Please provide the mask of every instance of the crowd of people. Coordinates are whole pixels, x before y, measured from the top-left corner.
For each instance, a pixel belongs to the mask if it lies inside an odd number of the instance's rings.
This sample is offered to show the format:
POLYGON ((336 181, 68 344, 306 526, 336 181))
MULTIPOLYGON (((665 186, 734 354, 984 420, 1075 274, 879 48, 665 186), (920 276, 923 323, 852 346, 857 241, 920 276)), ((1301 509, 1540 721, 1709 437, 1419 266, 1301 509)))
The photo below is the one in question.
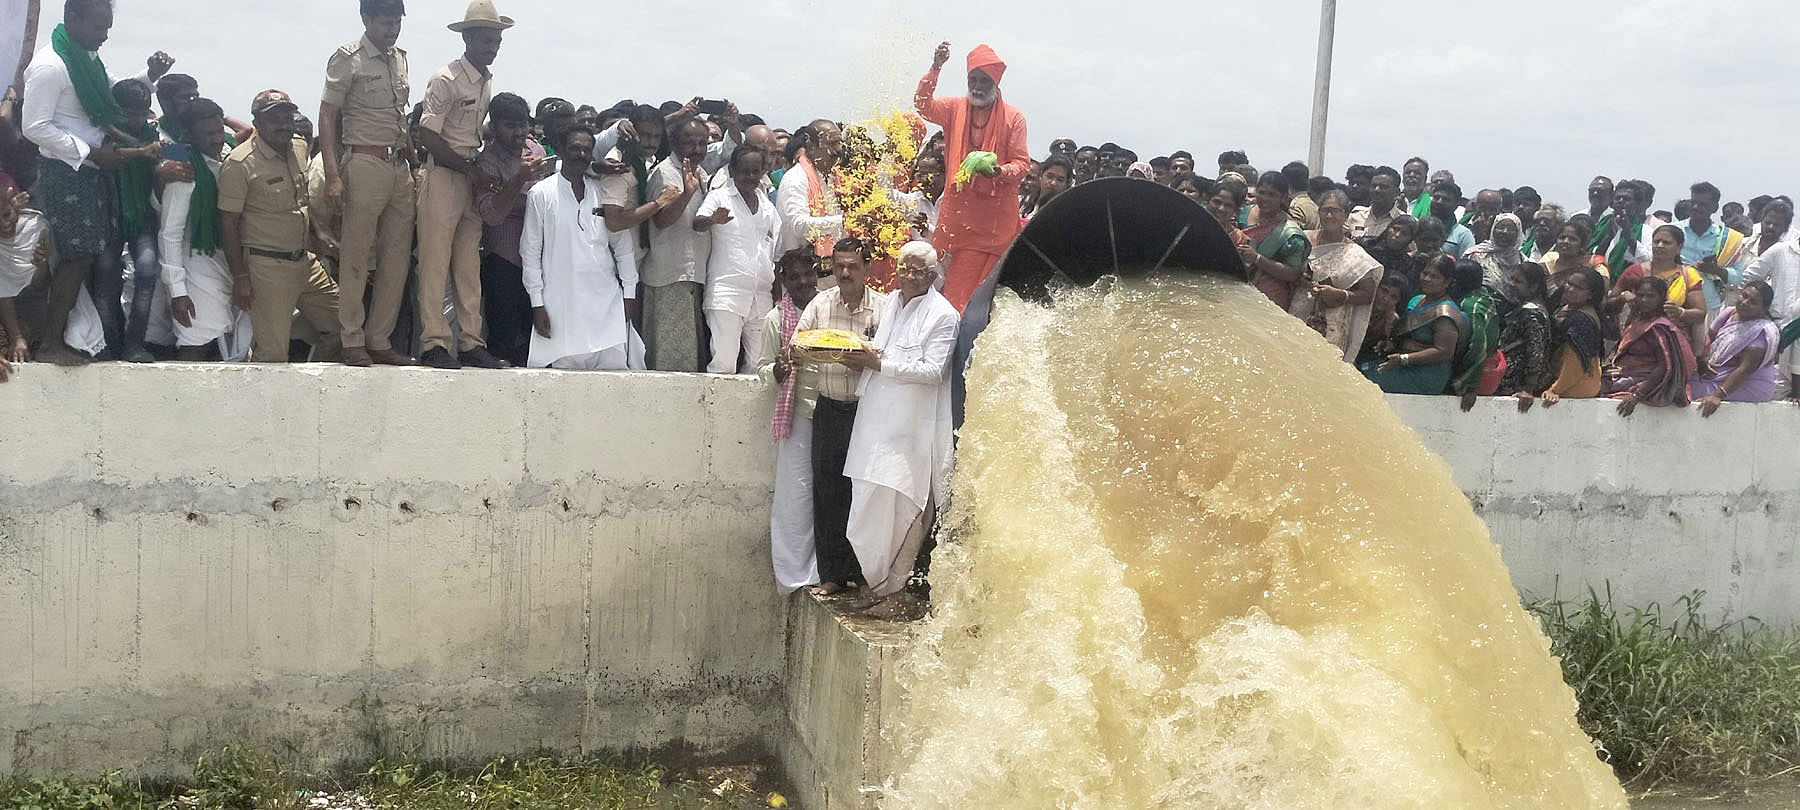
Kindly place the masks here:
POLYGON ((1303 163, 1259 173, 1242 151, 1225 151, 1209 173, 1187 151, 1143 161, 1129 148, 1056 139, 1040 160, 1029 153, 1025 118, 999 91, 1006 64, 985 44, 968 53, 965 96, 936 94, 951 46, 939 46, 918 85, 905 164, 882 178, 886 202, 904 218, 897 250, 856 225, 868 206, 843 197, 845 167, 874 148, 868 129, 823 118, 782 130, 724 100, 595 106, 495 92, 492 70, 512 20, 481 0, 447 28, 463 38, 464 56, 434 72, 416 100, 401 36, 403 0, 359 0, 364 31, 325 59, 322 105, 311 119, 281 89, 258 92, 240 121, 159 51, 136 77, 109 75, 98 53, 114 20, 111 0, 66 0, 63 19, 0 108, 0 381, 20 362, 313 361, 360 365, 760 373, 775 389, 779 475, 772 525, 777 579, 785 590, 863 588, 883 611, 922 564, 950 465, 950 381, 959 317, 1020 228, 1074 185, 1125 176, 1170 186, 1206 210, 1233 240, 1257 290, 1311 327, 1386 392, 1517 397, 1522 408, 1578 397, 1615 397, 1626 415, 1637 406, 1772 400, 1793 393, 1800 300, 1800 234, 1787 196, 1723 205, 1718 188, 1700 181, 1670 210, 1659 210, 1649 182, 1594 178, 1583 206, 1548 205, 1533 188, 1465 190, 1419 157, 1392 167, 1353 165, 1342 180, 1313 175, 1303 163), (863 348, 829 356, 794 345, 794 335, 823 328, 860 335, 863 348))
MULTIPOLYGON (((1592 179, 1585 208, 1546 204, 1534 188, 1485 189, 1468 199, 1452 175, 1415 156, 1400 169, 1353 165, 1343 181, 1308 176, 1304 163, 1258 174, 1234 151, 1221 155, 1219 179, 1171 177, 1170 183, 1204 203, 1236 242, 1253 284, 1278 306, 1305 320, 1384 392, 1459 396, 1466 411, 1482 396, 1514 396, 1522 410, 1568 398, 1612 397, 1627 417, 1638 405, 1685 406, 1698 401, 1701 415, 1711 416, 1723 402, 1765 402, 1800 393, 1794 342, 1800 335, 1800 242, 1791 198, 1765 196, 1724 206, 1717 186, 1697 181, 1671 210, 1654 209, 1656 188, 1644 180, 1592 179)), ((1154 178, 1154 165, 1137 169, 1154 178)))

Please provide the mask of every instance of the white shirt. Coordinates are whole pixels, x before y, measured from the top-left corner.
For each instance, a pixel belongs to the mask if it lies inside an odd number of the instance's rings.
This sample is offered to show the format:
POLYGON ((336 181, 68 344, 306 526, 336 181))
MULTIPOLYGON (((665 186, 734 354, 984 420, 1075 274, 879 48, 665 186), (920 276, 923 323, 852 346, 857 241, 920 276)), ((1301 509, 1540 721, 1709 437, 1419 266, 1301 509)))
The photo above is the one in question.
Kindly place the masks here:
POLYGON ((48 220, 40 212, 30 209, 25 209, 19 212, 16 231, 12 237, 0 237, 0 299, 13 298, 28 287, 33 280, 37 269, 35 257, 39 247, 49 236, 48 220))
POLYGON ((949 480, 953 426, 950 410, 950 371, 960 315, 938 291, 930 290, 908 302, 897 292, 889 296, 873 344, 883 353, 879 370, 863 372, 859 388, 860 404, 845 463, 844 476, 897 490, 922 509, 934 493, 943 504, 949 480))
POLYGON ((732 219, 727 223, 710 226, 711 248, 707 271, 703 309, 730 312, 745 318, 760 316, 765 313, 752 311, 752 302, 758 298, 769 299, 774 281, 775 250, 780 237, 780 221, 767 199, 762 200, 754 213, 735 185, 708 194, 698 209, 697 217, 704 218, 723 207, 730 212, 732 219))
MULTIPOLYGON (((843 236, 843 216, 839 214, 816 217, 812 214, 809 199, 811 185, 804 169, 797 165, 784 174, 777 196, 777 210, 782 223, 782 233, 778 248, 780 253, 812 244, 815 238, 825 237, 834 243, 843 236)), ((827 210, 839 210, 831 190, 826 188, 827 210)))
POLYGON ((600 181, 584 176, 584 199, 576 201, 570 181, 559 173, 539 182, 529 193, 521 244, 523 284, 533 307, 545 307, 550 320, 552 337, 546 338, 532 330, 528 366, 542 368, 562 358, 600 352, 626 344, 629 334, 622 301, 634 298, 638 277, 629 231, 609 232, 601 212, 600 181))
MULTIPOLYGON (((51 46, 47 45, 36 53, 25 73, 25 85, 21 121, 22 134, 38 147, 42 155, 61 161, 77 171, 90 153, 104 143, 105 133, 90 121, 74 91, 66 66, 51 46)), ((128 78, 151 85, 147 71, 134 76, 109 76, 109 85, 128 78)), ((99 60, 97 52, 89 52, 94 59, 99 60)))
MULTIPOLYGON (((703 282, 712 242, 707 233, 695 232, 690 226, 706 195, 698 189, 690 198, 684 211, 670 227, 664 228, 650 222, 650 249, 641 273, 643 283, 650 287, 663 287, 679 282, 703 282)), ((666 188, 684 188, 685 180, 679 159, 672 155, 656 164, 646 175, 646 197, 653 200, 666 188)))
POLYGON ((1800 315, 1800 243, 1785 240, 1779 242, 1750 263, 1742 278, 1744 284, 1760 281, 1769 284, 1775 294, 1770 311, 1776 322, 1784 324, 1800 315))

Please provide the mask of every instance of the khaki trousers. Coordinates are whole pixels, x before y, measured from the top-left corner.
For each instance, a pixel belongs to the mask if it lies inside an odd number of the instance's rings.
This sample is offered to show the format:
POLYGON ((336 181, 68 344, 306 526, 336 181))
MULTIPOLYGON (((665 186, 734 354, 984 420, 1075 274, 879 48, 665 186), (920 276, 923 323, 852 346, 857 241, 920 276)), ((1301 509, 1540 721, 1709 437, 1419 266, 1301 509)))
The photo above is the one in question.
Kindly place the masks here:
POLYGON ((247 261, 252 287, 253 300, 250 312, 252 335, 251 362, 283 363, 289 361, 289 346, 296 308, 319 335, 312 359, 318 361, 337 360, 341 353, 337 330, 339 326, 339 289, 318 262, 309 255, 300 260, 292 261, 248 254, 247 261))
POLYGON ((395 327, 410 264, 415 217, 415 186, 410 168, 403 160, 390 161, 351 152, 344 161, 340 174, 345 185, 340 250, 339 283, 341 287, 339 306, 343 346, 390 350, 390 335, 395 327), (365 313, 364 296, 373 276, 373 297, 365 313))
POLYGON ((418 261, 417 299, 421 325, 421 352, 433 348, 450 348, 451 330, 445 315, 446 281, 454 281, 453 315, 460 331, 459 352, 485 346, 481 300, 480 219, 474 211, 470 179, 464 175, 436 165, 435 161, 427 165, 419 187, 417 219, 418 261))

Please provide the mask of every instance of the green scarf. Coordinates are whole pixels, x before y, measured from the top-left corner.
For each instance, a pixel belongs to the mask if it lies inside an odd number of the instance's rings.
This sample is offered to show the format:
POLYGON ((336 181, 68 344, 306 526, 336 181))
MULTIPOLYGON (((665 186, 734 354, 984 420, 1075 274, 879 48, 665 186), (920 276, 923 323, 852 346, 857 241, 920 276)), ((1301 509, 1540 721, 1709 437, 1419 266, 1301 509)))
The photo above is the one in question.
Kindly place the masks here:
POLYGON ((1606 258, 1606 262, 1613 278, 1617 279, 1631 263, 1631 254, 1635 252, 1644 224, 1644 218, 1632 217, 1627 220, 1606 258))
POLYGON ((1526 238, 1521 247, 1521 254, 1529 259, 1532 256, 1535 249, 1535 233, 1526 238))
MULTIPOLYGON (((117 219, 120 237, 126 239, 134 237, 155 225, 151 210, 151 197, 154 186, 154 161, 146 158, 132 158, 122 165, 113 173, 119 201, 117 219)), ((122 122, 115 128, 143 143, 154 142, 157 138, 155 129, 147 124, 135 128, 122 122)))
POLYGON ((1791 345, 1800 339, 1800 318, 1796 318, 1795 320, 1791 321, 1781 330, 1780 336, 1779 350, 1784 351, 1791 345))
POLYGON ((1422 220, 1430 216, 1431 199, 1429 193, 1421 192, 1419 196, 1411 203, 1409 212, 1415 219, 1422 220))
POLYGON ((1586 250, 1591 255, 1598 255, 1601 251, 1606 236, 1610 230, 1614 215, 1610 211, 1595 221, 1586 250))
POLYGON ((102 128, 119 125, 125 116, 111 94, 111 88, 106 69, 98 56, 80 47, 67 32, 65 25, 58 23, 51 36, 53 50, 63 61, 80 105, 92 124, 102 128))
POLYGON ((189 251, 210 255, 214 255, 220 245, 220 214, 218 206, 218 188, 216 178, 205 158, 197 152, 190 152, 189 161, 195 178, 187 222, 189 251))

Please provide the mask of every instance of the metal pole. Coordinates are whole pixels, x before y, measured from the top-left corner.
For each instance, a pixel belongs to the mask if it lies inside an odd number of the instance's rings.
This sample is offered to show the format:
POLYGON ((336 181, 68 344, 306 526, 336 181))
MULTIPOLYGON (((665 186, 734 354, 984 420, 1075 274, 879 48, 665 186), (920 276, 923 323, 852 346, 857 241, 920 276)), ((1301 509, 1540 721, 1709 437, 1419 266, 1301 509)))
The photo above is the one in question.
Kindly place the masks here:
POLYGON ((1309 167, 1314 176, 1324 175, 1324 158, 1333 56, 1337 0, 1321 0, 1321 16, 1309 156, 1309 167))

